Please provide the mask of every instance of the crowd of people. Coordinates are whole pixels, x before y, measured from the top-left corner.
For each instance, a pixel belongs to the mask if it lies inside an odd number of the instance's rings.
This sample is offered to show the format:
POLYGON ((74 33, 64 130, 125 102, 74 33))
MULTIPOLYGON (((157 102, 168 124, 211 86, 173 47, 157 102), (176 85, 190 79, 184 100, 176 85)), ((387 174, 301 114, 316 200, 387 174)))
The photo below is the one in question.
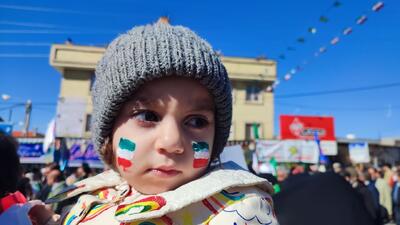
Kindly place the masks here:
MULTIPOLYGON (((400 198, 399 194, 400 180, 400 165, 393 165, 386 163, 378 167, 370 164, 360 164, 344 167, 338 161, 328 166, 323 166, 300 164, 282 164, 277 167, 276 174, 276 178, 268 178, 275 184, 279 185, 281 192, 277 195, 286 195, 286 190, 290 190, 294 182, 297 190, 299 188, 298 184, 302 180, 308 180, 307 176, 319 175, 330 176, 325 174, 331 173, 339 176, 346 181, 348 186, 352 187, 353 191, 361 201, 364 209, 367 213, 366 217, 370 217, 374 224, 385 224, 391 222, 400 225, 400 198)), ((311 198, 319 194, 314 192, 309 194, 311 198)), ((318 179, 313 180, 315 186, 318 186, 318 179)), ((334 191, 330 193, 326 192, 326 194, 332 194, 339 193, 334 191)), ((277 207, 278 214, 281 207, 277 207)), ((329 204, 326 201, 320 204, 329 204)), ((333 184, 340 186, 337 182, 333 184)), ((340 202, 338 198, 336 202, 340 202)), ((279 201, 275 203, 279 205, 279 201)))

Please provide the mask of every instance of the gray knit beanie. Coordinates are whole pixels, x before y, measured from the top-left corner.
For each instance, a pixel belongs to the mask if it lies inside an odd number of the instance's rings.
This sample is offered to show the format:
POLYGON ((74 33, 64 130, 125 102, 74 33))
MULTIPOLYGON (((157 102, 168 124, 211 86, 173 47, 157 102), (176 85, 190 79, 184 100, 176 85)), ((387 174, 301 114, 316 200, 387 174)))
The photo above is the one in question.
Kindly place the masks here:
POLYGON ((101 148, 105 141, 111 134, 114 122, 123 104, 128 101, 139 87, 145 83, 158 78, 169 76, 178 76, 196 79, 209 90, 214 99, 216 112, 215 116, 216 122, 214 144, 211 159, 218 157, 222 151, 227 141, 231 124, 232 110, 232 100, 230 83, 226 70, 218 56, 209 44, 187 28, 180 26, 172 26, 168 24, 159 22, 152 25, 139 26, 116 38, 108 47, 96 68, 96 78, 92 94, 93 100, 93 117, 92 136, 97 152, 101 148))

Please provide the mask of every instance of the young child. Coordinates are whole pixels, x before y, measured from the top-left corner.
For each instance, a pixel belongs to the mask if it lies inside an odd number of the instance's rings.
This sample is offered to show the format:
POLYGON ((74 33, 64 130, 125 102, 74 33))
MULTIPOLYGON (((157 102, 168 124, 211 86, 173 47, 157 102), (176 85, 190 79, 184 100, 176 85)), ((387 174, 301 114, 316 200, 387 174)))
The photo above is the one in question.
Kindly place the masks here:
POLYGON ((210 165, 217 160, 226 143, 231 125, 232 103, 230 82, 224 66, 209 44, 187 28, 159 22, 152 25, 137 27, 120 36, 110 44, 96 69, 96 79, 93 91, 93 125, 92 132, 94 143, 105 164, 113 169, 77 183, 59 195, 49 200, 48 203, 79 196, 79 200, 62 220, 63 225, 90 224, 140 224, 144 225, 159 224, 176 225, 209 224, 213 225, 278 224, 274 212, 271 198, 272 188, 268 182, 244 170, 232 163, 210 165))

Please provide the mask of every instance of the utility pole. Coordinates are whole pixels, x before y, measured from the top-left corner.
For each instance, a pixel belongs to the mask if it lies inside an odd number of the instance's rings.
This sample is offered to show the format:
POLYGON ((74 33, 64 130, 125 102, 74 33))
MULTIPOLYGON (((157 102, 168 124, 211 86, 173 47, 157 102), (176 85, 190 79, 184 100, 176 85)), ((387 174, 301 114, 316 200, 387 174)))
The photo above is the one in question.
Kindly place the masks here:
POLYGON ((25 116, 24 127, 24 131, 23 129, 24 136, 27 136, 28 134, 30 122, 31 113, 32 109, 32 104, 31 100, 27 100, 26 104, 25 105, 25 116))

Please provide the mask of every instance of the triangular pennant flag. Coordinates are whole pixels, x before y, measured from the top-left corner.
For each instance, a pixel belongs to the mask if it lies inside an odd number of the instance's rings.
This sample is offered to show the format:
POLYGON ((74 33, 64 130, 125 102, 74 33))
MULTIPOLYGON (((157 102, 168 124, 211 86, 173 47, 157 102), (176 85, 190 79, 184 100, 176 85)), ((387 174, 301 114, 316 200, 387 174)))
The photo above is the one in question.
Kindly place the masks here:
POLYGON ((339 7, 343 4, 339 1, 336 1, 333 3, 333 7, 339 7))
POLYGON ((356 22, 359 26, 360 25, 364 24, 367 20, 367 16, 363 15, 361 16, 358 18, 357 18, 356 22))
POLYGON ((317 32, 317 29, 314 27, 310 27, 309 29, 308 27, 308 32, 314 34, 318 33, 317 32))
POLYGON ((297 42, 302 43, 306 42, 304 41, 306 40, 302 37, 301 37, 297 39, 297 42))
POLYGON ((384 5, 384 3, 380 1, 381 2, 378 2, 375 4, 374 5, 372 8, 373 11, 376 12, 380 11, 383 7, 384 5))
POLYGON ((297 50, 293 47, 290 46, 286 49, 290 51, 294 51, 297 50))
POLYGON ((325 16, 320 16, 319 21, 325 23, 326 23, 330 20, 325 16))
POLYGON ((339 37, 336 37, 334 38, 330 41, 331 45, 335 45, 336 44, 340 41, 339 37))
POLYGON ((349 35, 352 31, 352 29, 353 28, 349 27, 347 28, 343 31, 343 35, 349 35))

